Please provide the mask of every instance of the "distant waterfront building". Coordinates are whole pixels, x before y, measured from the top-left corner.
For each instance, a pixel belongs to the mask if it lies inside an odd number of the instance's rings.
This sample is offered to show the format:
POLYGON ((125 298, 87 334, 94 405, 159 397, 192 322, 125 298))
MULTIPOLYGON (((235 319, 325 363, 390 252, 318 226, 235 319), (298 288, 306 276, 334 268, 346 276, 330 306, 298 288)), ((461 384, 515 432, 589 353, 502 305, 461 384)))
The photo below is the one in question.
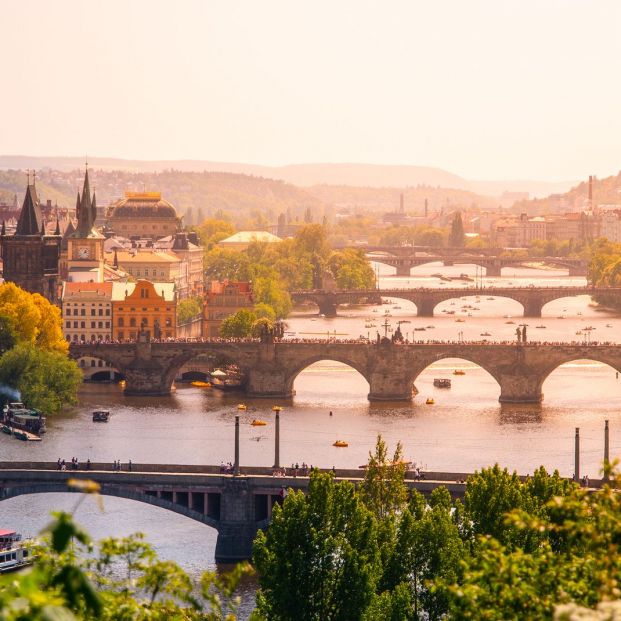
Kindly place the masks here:
POLYGON ((143 334, 148 338, 172 338, 176 336, 176 296, 174 283, 152 282, 145 280, 139 280, 134 283, 128 283, 116 282, 112 283, 112 296, 113 338, 121 340, 128 339, 137 340, 139 335, 143 334))
POLYGON ((112 336, 112 282, 95 283, 64 282, 62 292, 62 302, 63 332, 66 339, 71 342, 100 342, 109 341, 112 336))
POLYGON ((220 333, 220 327, 224 319, 242 309, 252 309, 254 305, 251 283, 247 282, 226 281, 211 281, 206 290, 204 306, 203 337, 217 337, 220 333))
POLYGON ((0 251, 3 263, 3 277, 5 282, 12 282, 29 292, 41 294, 54 304, 59 302, 59 266, 61 235, 57 224, 53 235, 47 234, 35 185, 30 183, 29 179, 23 204, 14 235, 7 235, 4 221, 0 233, 0 251))
POLYGON ((179 281, 181 260, 170 252, 141 249, 133 249, 131 250, 116 250, 112 253, 108 253, 106 259, 108 264, 123 270, 136 279, 145 279, 154 282, 170 282, 175 284, 179 281))
POLYGON ((283 240, 279 237, 266 231, 240 231, 225 239, 218 242, 218 247, 236 251, 242 251, 246 249, 253 243, 277 243, 283 240))
POLYGON ((106 220, 108 229, 119 235, 129 238, 150 238, 155 239, 175 234, 181 228, 181 220, 172 204, 162 198, 160 192, 125 192, 124 198, 113 203, 108 209, 106 220))

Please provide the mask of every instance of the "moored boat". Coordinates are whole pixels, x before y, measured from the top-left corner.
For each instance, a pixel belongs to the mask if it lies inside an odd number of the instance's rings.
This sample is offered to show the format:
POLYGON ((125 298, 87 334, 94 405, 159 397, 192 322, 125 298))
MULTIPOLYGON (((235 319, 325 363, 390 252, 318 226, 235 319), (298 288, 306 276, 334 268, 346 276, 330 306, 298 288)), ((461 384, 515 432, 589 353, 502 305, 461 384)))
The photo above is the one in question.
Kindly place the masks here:
POLYGON ((110 415, 110 411, 108 410, 98 410, 93 412, 92 417, 92 421, 95 422, 108 422, 110 415))
POLYGON ((333 444, 334 447, 348 447, 348 442, 341 440, 336 440, 333 444))
POLYGON ((427 398, 425 403, 428 405, 433 405, 435 404, 435 400, 432 398, 427 398))
POLYGON ((450 388, 451 386, 451 380, 448 378, 434 378, 433 383, 434 386, 438 388, 450 388))
POLYGON ((203 388, 209 388, 212 386, 210 382, 206 382, 197 380, 198 381, 192 381, 191 384, 193 386, 203 388))
POLYGON ((28 409, 22 402, 11 402, 3 408, 1 422, 8 426, 13 430, 18 430, 39 436, 45 433, 46 429, 46 417, 39 411, 35 409, 28 409))
POLYGON ((453 371, 453 375, 460 376, 461 376, 465 375, 465 371, 464 371, 460 369, 456 369, 453 371))
POLYGON ((0 573, 12 571, 29 564, 32 562, 32 555, 26 544, 22 539, 20 534, 13 530, 0 530, 0 573))

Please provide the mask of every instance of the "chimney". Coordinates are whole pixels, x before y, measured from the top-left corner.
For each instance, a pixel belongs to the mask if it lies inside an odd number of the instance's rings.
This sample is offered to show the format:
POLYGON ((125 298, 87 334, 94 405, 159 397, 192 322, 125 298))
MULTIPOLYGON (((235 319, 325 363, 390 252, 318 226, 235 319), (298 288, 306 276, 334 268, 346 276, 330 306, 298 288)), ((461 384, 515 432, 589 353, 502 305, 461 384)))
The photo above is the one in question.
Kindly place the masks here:
POLYGON ((593 191, 593 176, 591 175, 590 174, 589 179, 588 197, 589 203, 589 207, 591 207, 592 209, 593 191))
POLYGON ((404 213, 404 196, 402 192, 400 195, 400 213, 404 213))
POLYGON ((424 203, 424 215, 426 219, 428 216, 428 200, 429 199, 425 198, 424 203))

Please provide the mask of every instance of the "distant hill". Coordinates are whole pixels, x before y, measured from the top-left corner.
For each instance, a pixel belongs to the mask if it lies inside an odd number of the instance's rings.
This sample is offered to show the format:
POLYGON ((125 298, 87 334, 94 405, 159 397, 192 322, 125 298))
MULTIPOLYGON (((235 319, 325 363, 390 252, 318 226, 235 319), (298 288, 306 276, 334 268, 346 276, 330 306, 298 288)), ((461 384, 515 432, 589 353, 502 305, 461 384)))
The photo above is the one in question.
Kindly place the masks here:
MULTIPOLYGON (((388 187, 403 188, 411 186, 425 185, 464 190, 498 197, 504 192, 528 192, 533 196, 544 196, 551 193, 567 191, 575 181, 549 182, 523 180, 489 181, 471 181, 440 168, 404 165, 383 165, 348 163, 323 163, 290 165, 277 167, 238 163, 215 162, 199 160, 160 160, 152 161, 91 157, 88 161, 93 167, 104 170, 121 170, 137 172, 157 172, 171 169, 182 172, 228 172, 277 179, 299 186, 309 186, 323 184, 368 187, 388 187)), ((63 171, 83 168, 84 157, 45 157, 10 155, 0 155, 0 169, 52 168, 63 171)))
MULTIPOLYGON (((588 180, 575 185, 566 192, 553 194, 544 198, 540 198, 516 203, 513 207, 513 211, 534 214, 540 214, 576 211, 586 208, 588 204, 588 180)), ((618 174, 601 179, 595 178, 593 185, 593 205, 621 205, 621 171, 618 174)))
MULTIPOLYGON (((161 191, 162 195, 176 207, 179 214, 186 216, 186 223, 192 223, 215 214, 221 210, 241 224, 250 218, 274 223, 280 213, 289 210, 293 218, 301 216, 308 207, 319 221, 326 211, 326 205, 304 190, 282 181, 247 175, 216 172, 183 172, 175 170, 166 170, 159 172, 130 172, 123 170, 104 170, 90 167, 89 161, 90 186, 96 191, 98 205, 104 206, 121 197, 126 190, 137 191, 161 191)), ((39 196, 42 201, 50 199, 61 207, 74 207, 77 193, 82 187, 84 167, 80 169, 60 170, 45 168, 38 169, 36 183, 39 196)), ((11 203, 16 193, 20 207, 25 192, 26 176, 23 171, 10 170, 0 171, 0 201, 11 203)))

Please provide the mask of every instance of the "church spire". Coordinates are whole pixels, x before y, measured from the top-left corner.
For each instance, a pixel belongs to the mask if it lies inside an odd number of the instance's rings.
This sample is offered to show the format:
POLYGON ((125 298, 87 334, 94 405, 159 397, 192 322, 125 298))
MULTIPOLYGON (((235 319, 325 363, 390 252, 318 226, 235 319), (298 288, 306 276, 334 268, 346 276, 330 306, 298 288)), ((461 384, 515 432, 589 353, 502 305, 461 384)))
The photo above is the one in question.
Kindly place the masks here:
POLYGON ((27 187, 26 193, 16 228, 16 235, 39 235, 43 224, 43 220, 35 187, 29 184, 27 187))
POLYGON ((78 192, 78 203, 76 208, 78 224, 77 225, 77 232, 80 237, 87 237, 93 228, 94 222, 93 212, 94 212, 90 191, 90 184, 88 167, 86 167, 83 189, 81 196, 78 192))
POLYGON ((59 236, 61 235, 60 228, 58 213, 57 212, 56 219, 56 227, 54 233, 55 236, 59 236))
POLYGON ((6 229, 5 222, 6 221, 2 220, 2 225, 0 231, 0 236, 5 236, 6 234, 6 229))

